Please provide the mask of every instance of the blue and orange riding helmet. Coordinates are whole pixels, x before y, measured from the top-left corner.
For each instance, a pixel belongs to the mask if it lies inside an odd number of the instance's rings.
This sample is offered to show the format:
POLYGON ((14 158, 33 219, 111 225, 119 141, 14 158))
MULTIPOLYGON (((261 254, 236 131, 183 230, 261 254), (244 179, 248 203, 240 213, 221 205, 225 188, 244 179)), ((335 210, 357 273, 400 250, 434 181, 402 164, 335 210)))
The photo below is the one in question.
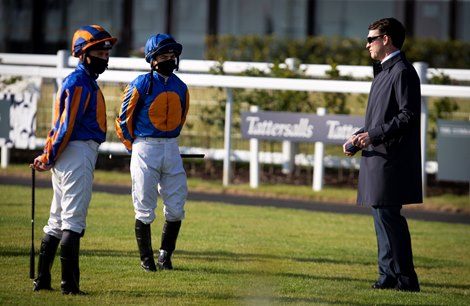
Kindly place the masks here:
POLYGON ((105 30, 101 26, 97 25, 90 25, 88 26, 84 26, 75 31, 72 41, 72 54, 74 57, 78 57, 82 54, 88 49, 96 49, 111 49, 116 42, 118 38, 113 37, 105 30))
POLYGON ((152 36, 147 40, 145 48, 145 60, 149 63, 151 63, 151 59, 160 54, 169 53, 175 53, 176 57, 179 57, 182 52, 183 46, 175 41, 175 39, 171 35, 167 34, 158 34, 153 36, 152 36))

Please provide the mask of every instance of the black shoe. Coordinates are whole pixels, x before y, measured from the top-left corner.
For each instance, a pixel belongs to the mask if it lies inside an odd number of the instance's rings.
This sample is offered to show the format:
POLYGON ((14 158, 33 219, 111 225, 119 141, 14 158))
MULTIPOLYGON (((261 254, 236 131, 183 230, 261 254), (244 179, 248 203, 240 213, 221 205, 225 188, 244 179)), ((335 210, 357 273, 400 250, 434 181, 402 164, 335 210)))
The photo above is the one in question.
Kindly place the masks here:
POLYGON ((151 229, 150 224, 145 224, 136 218, 135 223, 135 233, 141 261, 141 266, 144 271, 149 272, 153 272, 157 271, 154 259, 154 255, 151 242, 151 229))
POLYGON ((62 289, 61 293, 64 295, 87 295, 86 293, 80 290, 76 291, 69 291, 62 289))
POLYGON ((372 286, 373 289, 395 289, 398 285, 396 282, 390 281, 381 282, 383 281, 376 281, 372 286))
POLYGON ((420 292, 420 287, 419 285, 409 286, 404 286, 400 284, 397 284, 394 289, 398 291, 413 292, 420 292))
POLYGON ((68 295, 69 294, 77 295, 79 294, 83 294, 83 292, 79 290, 80 277, 79 260, 80 241, 81 235, 78 233, 68 230, 64 230, 63 233, 60 254, 62 272, 61 289, 62 294, 68 295))
POLYGON ((142 261, 141 264, 142 269, 146 272, 155 272, 157 271, 155 263, 153 259, 153 258, 150 260, 142 261))
POLYGON ((412 276, 409 276, 399 275, 396 286, 395 285, 395 290, 400 291, 415 292, 419 292, 420 290, 419 282, 415 272, 409 274, 412 276))
POLYGON ((171 260, 171 253, 168 252, 164 250, 160 250, 159 253, 157 265, 160 270, 172 270, 173 268, 171 260))
POLYGON ((51 271, 54 260, 60 240, 52 235, 45 234, 41 242, 41 246, 39 254, 38 269, 38 274, 37 278, 33 281, 33 291, 48 290, 53 290, 51 286, 51 271))
POLYGON ((161 244, 159 253, 158 258, 157 265, 160 270, 169 270, 173 269, 171 260, 171 256, 174 250, 175 250, 176 242, 182 222, 180 221, 165 221, 162 233, 161 244))
POLYGON ((48 283, 40 280, 39 279, 35 279, 33 283, 33 291, 48 290, 50 291, 54 289, 51 286, 50 280, 48 283))

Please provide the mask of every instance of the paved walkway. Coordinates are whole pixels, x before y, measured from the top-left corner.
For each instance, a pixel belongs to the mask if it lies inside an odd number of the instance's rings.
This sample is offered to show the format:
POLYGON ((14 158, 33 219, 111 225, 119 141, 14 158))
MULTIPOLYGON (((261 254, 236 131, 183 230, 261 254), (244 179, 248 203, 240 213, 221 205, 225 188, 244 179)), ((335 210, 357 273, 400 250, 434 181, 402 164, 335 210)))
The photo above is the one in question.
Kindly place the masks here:
MULTIPOLYGON (((370 208, 348 204, 334 203, 325 203, 302 200, 293 200, 237 195, 196 192, 189 191, 188 201, 195 201, 218 202, 231 205, 246 205, 298 209, 310 211, 326 212, 350 214, 365 214, 370 215, 370 208)), ((470 215, 466 214, 430 211, 404 206, 403 215, 410 219, 451 223, 455 223, 470 224, 470 215)), ((95 184, 93 192, 102 192, 118 194, 130 194, 130 187, 122 186, 99 184, 95 184)), ((29 178, 0 176, 0 184, 5 185, 16 185, 31 186, 31 179, 29 178)), ((51 188, 51 184, 50 180, 37 180, 35 185, 39 188, 51 188)))

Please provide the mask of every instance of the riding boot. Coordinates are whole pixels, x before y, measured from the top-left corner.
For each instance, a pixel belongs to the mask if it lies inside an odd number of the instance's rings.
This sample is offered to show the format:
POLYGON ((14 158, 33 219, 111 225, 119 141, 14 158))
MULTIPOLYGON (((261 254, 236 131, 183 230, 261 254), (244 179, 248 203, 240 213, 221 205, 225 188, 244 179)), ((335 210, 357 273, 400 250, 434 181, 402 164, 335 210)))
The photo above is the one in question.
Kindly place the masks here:
POLYGON ((38 277, 34 280, 33 285, 33 291, 46 290, 52 290, 51 283, 51 270, 56 253, 60 241, 61 240, 57 238, 48 234, 44 234, 41 244, 39 256, 38 269, 38 277))
POLYGON ((68 230, 64 230, 63 232, 60 255, 61 257, 62 271, 62 275, 61 288, 62 294, 84 294, 79 288, 80 275, 79 264, 79 256, 80 242, 81 234, 68 230))
POLYGON ((150 224, 145 224, 136 218, 135 225, 135 232, 136 238, 141 260, 141 266, 144 271, 149 272, 155 272, 156 270, 153 251, 151 243, 151 231, 150 224))
POLYGON ((157 265, 161 270, 169 270, 173 269, 171 260, 171 256, 174 250, 175 250, 176 242, 179 232, 181 225, 181 221, 176 221, 172 222, 168 221, 165 221, 162 234, 161 245, 159 252, 158 260, 157 265))

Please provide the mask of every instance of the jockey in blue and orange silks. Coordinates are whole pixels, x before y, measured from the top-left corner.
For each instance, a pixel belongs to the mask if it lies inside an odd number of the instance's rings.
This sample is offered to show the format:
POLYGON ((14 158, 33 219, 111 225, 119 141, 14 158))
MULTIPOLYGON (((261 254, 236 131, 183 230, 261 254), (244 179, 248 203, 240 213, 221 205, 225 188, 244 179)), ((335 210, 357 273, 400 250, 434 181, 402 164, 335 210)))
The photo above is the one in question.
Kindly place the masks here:
POLYGON ((172 269, 171 256, 174 250, 180 227, 185 215, 184 207, 187 195, 187 178, 180 155, 177 139, 186 120, 190 101, 188 87, 172 72, 178 68, 180 54, 182 50, 182 45, 176 42, 173 37, 167 34, 157 34, 147 39, 145 59, 151 66, 151 72, 139 76, 126 87, 119 116, 116 120, 116 132, 127 150, 132 153, 130 169, 132 181, 132 196, 135 213, 135 232, 141 259, 141 267, 146 271, 156 271, 157 267, 161 269, 172 269), (165 223, 163 230, 157 265, 155 265, 151 243, 150 225, 156 218, 155 214, 158 193, 163 198, 165 223))
POLYGON ((43 229, 44 233, 39 256, 38 277, 34 281, 33 291, 51 290, 51 268, 60 241, 61 247, 60 253, 62 269, 61 291, 65 294, 83 294, 79 287, 79 256, 80 238, 84 235, 86 224, 86 218, 91 198, 95 166, 98 155, 99 145, 106 140, 106 109, 104 97, 96 81, 99 75, 106 70, 111 49, 117 40, 101 27, 96 24, 82 27, 75 31, 72 41, 72 55, 79 58, 79 62, 75 70, 64 79, 56 96, 53 119, 53 126, 48 135, 42 154, 35 158, 31 167, 38 171, 45 171, 50 170, 52 175, 53 196, 48 223, 43 229))

